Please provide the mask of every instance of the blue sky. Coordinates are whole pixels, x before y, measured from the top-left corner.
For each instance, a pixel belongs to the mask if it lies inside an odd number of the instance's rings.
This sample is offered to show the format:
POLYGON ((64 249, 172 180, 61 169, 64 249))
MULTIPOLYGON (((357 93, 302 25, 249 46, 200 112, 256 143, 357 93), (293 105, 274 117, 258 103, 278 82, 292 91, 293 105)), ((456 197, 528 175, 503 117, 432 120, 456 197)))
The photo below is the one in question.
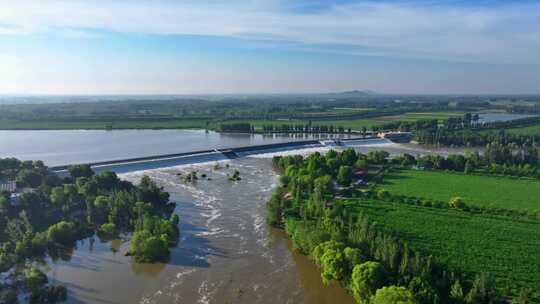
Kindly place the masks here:
POLYGON ((366 89, 389 93, 540 93, 540 1, 429 1, 407 0, 400 1, 306 0, 295 1, 275 0, 230 1, 214 0, 171 1, 114 0, 20 0, 1 2, 0 18, 0 94, 151 94, 317 92, 366 89))

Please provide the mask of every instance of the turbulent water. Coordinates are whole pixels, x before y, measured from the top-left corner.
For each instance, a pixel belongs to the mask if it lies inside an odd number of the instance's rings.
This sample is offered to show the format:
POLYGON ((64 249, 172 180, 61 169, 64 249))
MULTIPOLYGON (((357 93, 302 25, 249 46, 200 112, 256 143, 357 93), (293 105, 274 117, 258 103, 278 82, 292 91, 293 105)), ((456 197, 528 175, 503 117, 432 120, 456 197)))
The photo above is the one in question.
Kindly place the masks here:
MULTIPOLYGON (((246 156, 233 160, 219 160, 219 169, 214 168, 216 162, 211 162, 132 172, 120 174, 123 179, 136 182, 144 175, 148 175, 171 194, 171 200, 177 203, 176 211, 181 217, 181 239, 177 247, 172 249, 170 262, 163 264, 139 264, 124 256, 129 244, 128 240, 102 241, 96 237, 79 242, 71 256, 66 256, 64 260, 48 261, 45 267, 53 281, 67 285, 69 293, 68 303, 292 303, 353 303, 352 298, 337 284, 326 286, 322 284, 319 271, 308 258, 293 251, 290 242, 282 231, 270 228, 265 222, 266 210, 265 204, 278 182, 278 176, 273 172, 270 159, 273 153, 246 156), (207 178, 200 178, 196 183, 184 183, 181 177, 193 170, 198 171, 199 175, 206 174, 207 178), (239 170, 242 181, 230 182, 227 177, 233 174, 234 170, 239 170)), ((410 153, 415 154, 445 154, 458 151, 422 149, 414 145, 402 145, 383 140, 372 140, 352 143, 361 152, 384 149, 392 154, 410 153)), ((330 148, 318 147, 300 150, 280 151, 279 154, 307 154, 316 151, 325 151, 330 148)))
POLYGON ((119 241, 101 243, 97 238, 79 243, 70 260, 49 262, 49 274, 56 281, 66 285, 69 291, 69 303, 352 303, 350 296, 338 285, 323 286, 316 266, 305 257, 290 250, 290 244, 283 232, 268 227, 265 221, 265 204, 278 180, 268 159, 244 158, 220 163, 221 169, 214 169, 214 163, 168 168, 123 174, 122 178, 136 182, 143 174, 147 174, 171 193, 171 200, 178 203, 176 211, 181 215, 181 239, 177 248, 172 249, 170 262, 166 264, 139 264, 124 256, 128 243, 119 241), (194 169, 212 180, 200 179, 195 183, 183 183, 180 175, 186 174, 194 169), (227 177, 238 169, 242 180, 238 182, 230 182, 227 177))

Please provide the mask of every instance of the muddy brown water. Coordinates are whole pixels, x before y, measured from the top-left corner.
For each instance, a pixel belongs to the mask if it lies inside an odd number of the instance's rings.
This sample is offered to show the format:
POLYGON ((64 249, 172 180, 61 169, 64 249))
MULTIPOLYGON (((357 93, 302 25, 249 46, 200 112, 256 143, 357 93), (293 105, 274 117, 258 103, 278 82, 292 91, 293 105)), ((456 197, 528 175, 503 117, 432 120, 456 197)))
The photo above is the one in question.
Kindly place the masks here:
MULTIPOLYGON (((292 250, 290 242, 283 231, 270 228, 266 223, 266 202, 277 185, 278 177, 271 167, 270 155, 259 155, 220 162, 221 169, 214 169, 215 162, 211 162, 125 173, 119 176, 135 183, 144 175, 148 175, 171 194, 171 200, 177 203, 176 211, 181 217, 181 238, 177 247, 171 249, 171 258, 167 263, 147 264, 136 263, 129 257, 123 256, 129 245, 128 238, 122 240, 104 241, 95 237, 79 241, 76 249, 62 260, 49 260, 42 266, 47 272, 52 281, 63 284, 68 288, 68 303, 248 303, 311 303, 316 304, 355 303, 350 295, 339 284, 323 285, 319 270, 309 258, 292 250), (206 174, 210 180, 200 178, 196 183, 183 183, 180 177, 192 171, 197 170, 199 175, 206 174), (234 170, 239 170, 242 181, 230 182, 227 175, 233 175, 234 170)), ((382 141, 373 144, 359 143, 355 148, 363 153, 383 149, 393 154, 444 154, 462 152, 449 149, 423 148, 416 145, 403 145, 382 141)), ((288 154, 296 154, 300 151, 287 151, 288 154)))
POLYGON ((124 256, 129 244, 127 240, 102 241, 96 237, 80 241, 70 257, 65 260, 49 261, 45 267, 52 281, 66 285, 68 289, 68 303, 310 303, 318 304, 335 303, 355 303, 342 287, 336 284, 326 286, 322 283, 319 270, 309 258, 293 251, 289 240, 281 230, 270 228, 265 221, 265 203, 278 182, 278 178, 271 168, 270 159, 243 158, 221 163, 222 168, 215 171, 213 163, 167 168, 123 174, 122 178, 136 182, 143 174, 147 174, 171 193, 171 200, 177 202, 176 212, 181 216, 181 239, 177 247, 171 250, 171 258, 168 263, 148 264, 135 263, 131 258, 124 256), (192 170, 207 174, 211 180, 200 179, 194 184, 182 182, 179 174, 186 174, 192 170), (231 183, 226 177, 238 169, 243 180, 231 183))

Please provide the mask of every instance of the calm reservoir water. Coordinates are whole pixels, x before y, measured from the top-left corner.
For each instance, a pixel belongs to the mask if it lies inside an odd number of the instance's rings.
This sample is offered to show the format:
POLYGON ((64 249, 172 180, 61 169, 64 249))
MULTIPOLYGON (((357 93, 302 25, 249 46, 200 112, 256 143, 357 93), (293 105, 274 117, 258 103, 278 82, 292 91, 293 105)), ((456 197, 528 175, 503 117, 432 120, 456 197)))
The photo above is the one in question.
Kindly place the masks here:
MULTIPOLYGON (((68 303, 275 303, 308 304, 353 303, 353 300, 339 284, 323 285, 317 268, 308 258, 293 251, 289 240, 281 231, 270 228, 265 222, 266 212, 265 204, 278 182, 278 176, 271 169, 270 153, 229 160, 219 160, 221 169, 214 169, 215 161, 147 170, 141 170, 120 174, 121 178, 136 182, 144 175, 148 175, 171 193, 171 200, 177 202, 176 212, 181 216, 181 239, 177 247, 172 249, 169 263, 151 264, 136 263, 124 255, 129 245, 128 239, 103 241, 96 236, 79 242, 73 252, 58 260, 49 260, 43 267, 53 281, 61 283, 68 287, 68 303), (195 183, 183 183, 180 176, 192 170, 207 174, 211 180, 200 180, 195 183), (235 183, 229 182, 226 177, 238 169, 243 180, 235 183)), ((294 140, 290 137, 265 137, 258 135, 227 135, 185 130, 136 131, 8 131, 0 132, 0 157, 11 156, 26 159, 42 159, 49 165, 83 162, 215 148, 294 140)), ((409 153, 415 154, 463 152, 459 150, 424 149, 414 145, 395 144, 385 140, 371 140, 351 143, 358 150, 364 152, 383 149, 393 154, 409 153)), ((286 154, 306 153, 327 148, 311 148, 302 150, 278 152, 286 154)))
MULTIPOLYGON (((0 157, 16 157, 23 160, 42 160, 49 166, 84 163, 147 156, 195 151, 202 150, 274 143, 297 140, 311 139, 315 136, 297 134, 292 136, 206 132, 202 130, 115 130, 111 131, 97 130, 20 130, 14 131, 0 130, 0 157)), ((327 136, 320 136, 320 138, 327 138, 327 136)))
POLYGON ((509 121, 517 119, 529 117, 534 116, 534 115, 525 114, 505 113, 480 113, 479 116, 479 122, 482 123, 492 122, 503 121, 509 121))

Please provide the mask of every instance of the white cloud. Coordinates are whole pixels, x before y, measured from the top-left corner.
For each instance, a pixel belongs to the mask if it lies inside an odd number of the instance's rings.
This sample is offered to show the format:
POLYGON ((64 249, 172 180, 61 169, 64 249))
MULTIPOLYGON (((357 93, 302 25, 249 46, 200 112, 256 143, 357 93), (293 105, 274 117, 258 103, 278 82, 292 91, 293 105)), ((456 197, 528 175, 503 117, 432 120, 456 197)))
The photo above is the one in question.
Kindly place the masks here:
POLYGON ((330 6, 322 10, 309 10, 291 9, 291 2, 265 0, 235 1, 200 0, 196 1, 88 0, 7 0, 0 2, 0 34, 22 34, 55 31, 66 31, 79 37, 88 29, 99 29, 127 33, 210 35, 255 40, 284 41, 302 44, 306 48, 315 47, 328 51, 343 51, 343 45, 363 49, 362 53, 475 62, 540 64, 540 4, 521 4, 516 2, 482 7, 444 5, 424 5, 419 2, 406 2, 402 3, 361 1, 356 3, 330 6))

